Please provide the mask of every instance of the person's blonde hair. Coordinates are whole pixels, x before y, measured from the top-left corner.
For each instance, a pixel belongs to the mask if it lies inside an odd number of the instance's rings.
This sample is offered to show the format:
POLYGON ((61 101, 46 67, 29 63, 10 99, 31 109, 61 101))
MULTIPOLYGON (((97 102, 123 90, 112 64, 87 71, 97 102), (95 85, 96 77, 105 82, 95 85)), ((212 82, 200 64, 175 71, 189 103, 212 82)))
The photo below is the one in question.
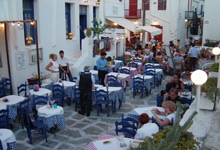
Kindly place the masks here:
POLYGON ((52 54, 52 52, 49 56, 50 59, 53 59, 54 56, 58 56, 56 54, 52 54))
POLYGON ((165 108, 163 107, 168 107, 172 113, 175 112, 176 108, 176 104, 174 102, 170 101, 166 101, 162 103, 162 107, 165 108))

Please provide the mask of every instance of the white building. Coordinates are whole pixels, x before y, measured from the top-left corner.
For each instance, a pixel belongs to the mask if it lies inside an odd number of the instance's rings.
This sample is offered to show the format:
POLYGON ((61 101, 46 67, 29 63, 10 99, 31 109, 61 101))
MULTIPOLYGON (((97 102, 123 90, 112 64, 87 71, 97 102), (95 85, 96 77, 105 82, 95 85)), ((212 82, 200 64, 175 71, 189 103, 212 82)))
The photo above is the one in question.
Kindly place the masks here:
MULTIPOLYGON (((44 68, 49 62, 49 53, 58 53, 61 49, 64 50, 66 56, 70 56, 79 55, 76 57, 81 57, 80 46, 80 42, 84 35, 79 32, 83 33, 82 26, 87 27, 93 27, 92 19, 95 17, 104 21, 103 3, 97 4, 97 0, 90 0, 87 2, 83 0, 17 0, 0 0, 0 21, 34 20, 37 20, 38 30, 39 47, 41 54, 40 69, 44 75, 49 74, 44 68), (73 34, 72 40, 67 38, 68 32, 73 34)), ((8 49, 10 68, 12 82, 15 94, 16 89, 15 87, 28 80, 27 79, 32 77, 32 73, 37 72, 36 57, 36 44, 26 45, 26 41, 25 37, 30 36, 35 40, 35 35, 33 27, 29 24, 25 24, 17 22, 15 24, 7 23, 8 49)), ((0 24, 0 42, 2 67, 0 67, 0 73, 2 77, 9 77, 7 61, 5 38, 5 28, 3 24, 0 24)))

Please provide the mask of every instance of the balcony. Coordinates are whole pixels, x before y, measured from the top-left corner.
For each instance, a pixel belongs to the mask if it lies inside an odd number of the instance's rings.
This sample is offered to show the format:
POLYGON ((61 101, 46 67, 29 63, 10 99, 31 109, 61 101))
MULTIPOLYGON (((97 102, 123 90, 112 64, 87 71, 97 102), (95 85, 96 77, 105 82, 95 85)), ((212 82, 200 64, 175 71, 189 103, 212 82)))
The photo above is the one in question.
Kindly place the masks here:
POLYGON ((125 18, 128 19, 140 19, 141 17, 141 9, 132 10, 128 9, 125 9, 125 18))

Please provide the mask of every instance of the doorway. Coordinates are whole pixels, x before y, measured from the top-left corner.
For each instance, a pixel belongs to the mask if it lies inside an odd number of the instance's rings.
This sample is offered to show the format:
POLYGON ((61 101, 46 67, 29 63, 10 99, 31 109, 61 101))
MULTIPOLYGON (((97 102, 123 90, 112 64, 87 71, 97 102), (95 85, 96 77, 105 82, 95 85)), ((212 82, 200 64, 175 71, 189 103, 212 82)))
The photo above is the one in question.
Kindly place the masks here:
POLYGON ((85 37, 84 31, 87 27, 87 6, 80 6, 80 18, 79 16, 80 22, 79 20, 80 24, 80 49, 82 49, 82 39, 86 38, 85 37))
MULTIPOLYGON (((163 40, 162 36, 163 38, 163 32, 162 33, 159 35, 153 37, 159 40, 158 41, 158 42, 162 42, 163 40)), ((150 25, 156 27, 162 30, 163 31, 163 27, 164 26, 156 25, 150 25)), ((151 38, 152 38, 150 33, 148 33, 148 39, 150 42, 151 38)))

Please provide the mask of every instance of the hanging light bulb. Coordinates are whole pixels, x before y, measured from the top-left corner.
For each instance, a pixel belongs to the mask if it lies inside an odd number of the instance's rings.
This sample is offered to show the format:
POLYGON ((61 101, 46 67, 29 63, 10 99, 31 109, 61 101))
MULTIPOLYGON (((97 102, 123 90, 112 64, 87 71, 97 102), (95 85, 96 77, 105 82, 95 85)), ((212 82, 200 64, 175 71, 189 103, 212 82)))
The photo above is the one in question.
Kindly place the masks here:
POLYGON ((4 28, 4 24, 3 22, 0 26, 3 28, 4 28))
POLYGON ((14 26, 16 24, 12 22, 12 24, 10 25, 14 26))
POLYGON ((34 21, 29 24, 34 25, 35 22, 34 21))
POLYGON ((100 0, 97 0, 96 4, 99 5, 100 4, 100 0))

